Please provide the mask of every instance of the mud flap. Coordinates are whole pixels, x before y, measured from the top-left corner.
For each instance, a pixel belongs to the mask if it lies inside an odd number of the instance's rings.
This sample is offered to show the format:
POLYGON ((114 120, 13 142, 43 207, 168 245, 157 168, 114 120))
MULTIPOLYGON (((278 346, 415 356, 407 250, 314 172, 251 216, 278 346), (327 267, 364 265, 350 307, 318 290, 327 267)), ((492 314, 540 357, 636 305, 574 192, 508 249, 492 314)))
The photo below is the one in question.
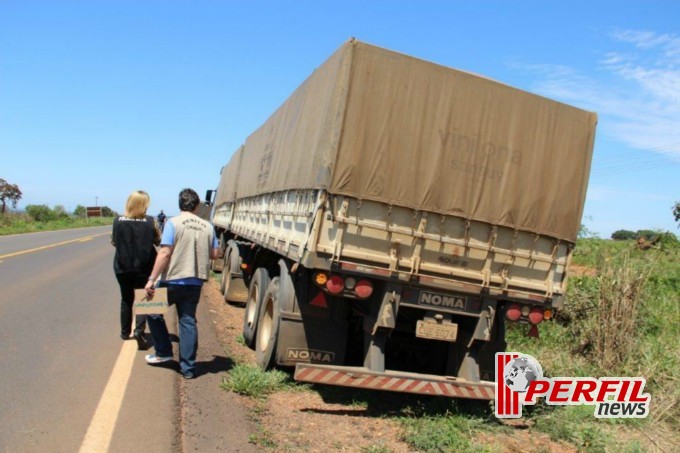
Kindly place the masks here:
POLYGON ((347 327, 336 323, 314 319, 307 319, 298 314, 290 313, 282 313, 279 335, 276 363, 281 366, 294 366, 298 363, 309 363, 331 365, 339 365, 344 363, 347 334, 347 327))
POLYGON ((499 352, 506 352, 507 343, 504 341, 494 341, 490 342, 486 342, 481 346, 479 354, 479 360, 480 376, 481 380, 491 381, 495 381, 495 354, 499 352))
POLYGON ((276 363, 280 366, 294 366, 298 363, 335 364, 344 364, 348 329, 344 316, 343 299, 328 297, 317 288, 312 286, 306 271, 302 271, 296 276, 291 274, 286 263, 281 259, 279 263, 280 269, 281 321, 278 341, 276 363))
POLYGON ((248 289, 243 279, 243 275, 231 275, 231 281, 229 285, 227 293, 225 295, 225 299, 230 302, 245 303, 247 300, 248 293, 248 289))
POLYGON ((225 301, 233 303, 246 303, 248 294, 248 288, 245 284, 243 274, 240 268, 240 254, 238 244, 234 241, 229 241, 225 259, 224 269, 222 275, 223 280, 225 280, 225 284, 223 284, 225 301), (228 257, 229 262, 226 261, 228 257))

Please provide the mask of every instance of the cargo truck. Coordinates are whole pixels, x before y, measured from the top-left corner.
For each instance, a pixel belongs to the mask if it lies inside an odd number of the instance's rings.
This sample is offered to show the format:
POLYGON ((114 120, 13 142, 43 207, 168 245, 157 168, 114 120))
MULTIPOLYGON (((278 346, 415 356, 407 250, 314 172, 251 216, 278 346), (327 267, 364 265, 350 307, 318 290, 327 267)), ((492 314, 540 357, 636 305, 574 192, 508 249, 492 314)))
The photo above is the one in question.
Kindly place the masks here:
POLYGON ((505 350, 506 323, 524 323, 533 330, 563 303, 570 263, 581 219, 589 175, 597 116, 591 113, 484 78, 352 40, 341 47, 307 79, 233 155, 222 171, 211 218, 219 234, 223 258, 213 263, 222 273, 222 290, 228 302, 245 303, 243 336, 263 368, 294 367, 295 380, 351 387, 479 399, 494 399, 494 355, 505 350))

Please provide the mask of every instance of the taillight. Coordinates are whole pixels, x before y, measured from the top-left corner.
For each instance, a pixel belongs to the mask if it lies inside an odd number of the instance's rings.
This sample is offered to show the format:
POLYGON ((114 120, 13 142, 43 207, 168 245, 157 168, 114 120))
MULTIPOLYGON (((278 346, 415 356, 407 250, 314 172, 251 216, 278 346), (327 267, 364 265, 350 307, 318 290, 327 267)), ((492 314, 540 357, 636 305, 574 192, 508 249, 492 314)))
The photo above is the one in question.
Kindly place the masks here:
POLYGON ((336 295, 342 293, 344 289, 344 280, 340 276, 334 275, 329 278, 325 285, 328 291, 332 294, 336 295))
POLYGON ((326 282, 328 281, 328 277, 326 274, 322 273, 319 273, 315 274, 314 279, 315 283, 320 286, 325 286, 326 282))
POLYGON ((512 321, 517 321, 520 319, 521 315, 521 308, 519 304, 511 304, 506 310, 506 318, 512 321))
POLYGON ((354 291, 358 298, 363 299, 369 298, 373 291, 373 287, 370 281, 365 279, 358 282, 357 281, 354 291))
POLYGON ((528 316, 529 317, 529 321, 533 324, 539 324, 544 318, 544 312, 543 308, 532 308, 528 316))

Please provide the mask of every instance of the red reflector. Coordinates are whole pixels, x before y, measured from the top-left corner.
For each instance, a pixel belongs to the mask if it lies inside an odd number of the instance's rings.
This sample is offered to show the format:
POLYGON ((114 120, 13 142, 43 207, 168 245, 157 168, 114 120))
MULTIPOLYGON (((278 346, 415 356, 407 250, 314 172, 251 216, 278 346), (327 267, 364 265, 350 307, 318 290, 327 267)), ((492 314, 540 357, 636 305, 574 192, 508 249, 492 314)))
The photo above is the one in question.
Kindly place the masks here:
POLYGON ((313 305, 322 308, 328 308, 327 301, 326 303, 326 298, 323 292, 319 292, 319 293, 310 303, 310 305, 313 305))
POLYGON ((509 320, 514 321, 516 321, 520 319, 521 315, 521 310, 519 305, 517 304, 512 304, 507 308, 506 312, 506 316, 509 320))
POLYGON ((332 294, 339 294, 343 292, 344 286, 344 280, 339 276, 335 275, 330 277, 326 283, 326 287, 328 291, 332 294))
POLYGON ((537 325, 533 324, 527 334, 527 337, 535 338, 539 338, 539 333, 537 325))
POLYGON ((370 297, 373 291, 373 288, 371 282, 367 280, 360 280, 356 285, 354 291, 358 298, 364 299, 370 297))
POLYGON ((532 309, 528 317, 530 322, 533 324, 538 324, 543 321, 544 315, 544 310, 541 308, 536 308, 532 309))

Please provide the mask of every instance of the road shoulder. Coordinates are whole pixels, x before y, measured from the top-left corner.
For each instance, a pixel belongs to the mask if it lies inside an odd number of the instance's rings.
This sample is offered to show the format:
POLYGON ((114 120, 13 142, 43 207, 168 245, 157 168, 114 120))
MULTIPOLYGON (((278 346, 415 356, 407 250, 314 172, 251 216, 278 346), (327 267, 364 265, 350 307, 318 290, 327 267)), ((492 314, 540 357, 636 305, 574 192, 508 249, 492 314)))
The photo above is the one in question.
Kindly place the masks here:
POLYGON ((211 451, 256 452, 257 448, 249 442, 250 435, 257 430, 256 423, 249 418, 250 410, 245 399, 238 395, 223 390, 219 387, 223 378, 232 367, 234 363, 227 353, 217 334, 215 326, 217 321, 212 317, 205 290, 197 312, 199 339, 197 377, 191 380, 180 379, 181 432, 183 451, 211 451))

